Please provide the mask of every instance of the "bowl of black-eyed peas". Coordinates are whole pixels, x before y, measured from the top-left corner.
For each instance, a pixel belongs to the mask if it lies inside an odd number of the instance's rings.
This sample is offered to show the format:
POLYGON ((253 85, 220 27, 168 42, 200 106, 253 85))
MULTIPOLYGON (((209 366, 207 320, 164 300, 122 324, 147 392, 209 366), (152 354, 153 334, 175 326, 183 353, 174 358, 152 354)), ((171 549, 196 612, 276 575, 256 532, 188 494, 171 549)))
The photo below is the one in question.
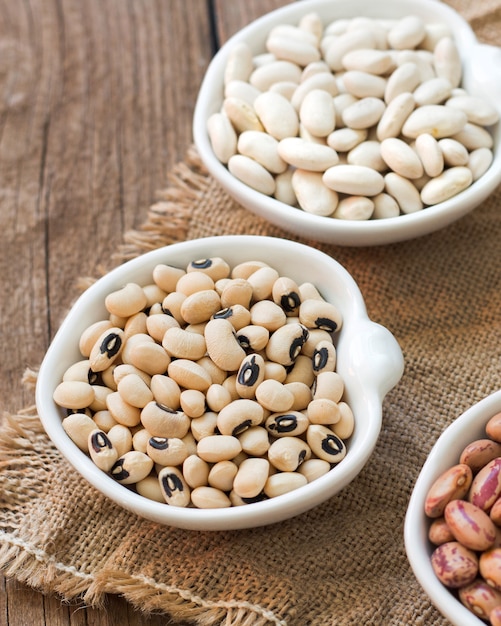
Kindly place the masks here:
POLYGON ((255 236, 218 236, 172 244, 122 264, 95 282, 79 297, 55 335, 39 370, 36 395, 37 407, 46 432, 63 455, 88 483, 122 506, 150 520, 182 528, 204 530, 238 529, 275 523, 304 512, 338 493, 360 472, 374 450, 381 427, 383 397, 400 381, 404 365, 399 343, 387 328, 368 318, 362 294, 352 277, 337 261, 314 248, 284 239, 255 236))
POLYGON ((230 196, 247 209, 287 231, 324 242, 348 246, 383 245, 419 237, 448 226, 480 205, 501 183, 501 160, 499 120, 501 108, 501 49, 478 42, 468 23, 447 4, 430 0, 386 0, 378 3, 365 0, 305 0, 276 10, 252 22, 228 40, 212 60, 200 88, 193 121, 194 140, 204 165, 230 196))

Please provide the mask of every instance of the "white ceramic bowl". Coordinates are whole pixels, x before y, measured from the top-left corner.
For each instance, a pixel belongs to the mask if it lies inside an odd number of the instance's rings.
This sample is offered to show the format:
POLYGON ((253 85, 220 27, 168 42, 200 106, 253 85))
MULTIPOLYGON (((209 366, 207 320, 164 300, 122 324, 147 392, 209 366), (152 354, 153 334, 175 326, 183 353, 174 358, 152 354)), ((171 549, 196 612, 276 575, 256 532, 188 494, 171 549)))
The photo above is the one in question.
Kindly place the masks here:
POLYGON ((424 513, 424 505, 427 493, 432 484, 445 470, 458 463, 459 457, 464 447, 476 439, 485 437, 485 426, 490 417, 501 411, 501 390, 490 395, 467 410, 450 425, 437 440, 421 470, 410 499, 406 515, 404 533, 406 550, 409 562, 417 579, 436 607, 454 626, 485 626, 485 622, 481 620, 466 608, 436 577, 431 566, 430 557, 434 549, 427 537, 430 521, 424 513))
POLYGON ((214 155, 207 133, 207 121, 211 114, 220 110, 223 97, 223 75, 228 56, 235 43, 244 42, 249 44, 254 54, 264 51, 264 42, 267 34, 273 26, 284 23, 297 24, 302 16, 314 11, 326 22, 340 18, 359 16, 397 18, 413 14, 419 16, 427 22, 446 22, 452 29, 462 57, 464 68, 463 84, 469 93, 485 97, 501 111, 501 48, 479 44, 467 22, 450 7, 437 0, 383 0, 375 2, 368 0, 301 0, 274 11, 256 20, 234 35, 216 54, 209 66, 200 89, 194 114, 193 131, 196 147, 209 172, 235 200, 247 209, 290 232, 320 241, 344 246, 367 246, 387 244, 421 236, 445 227, 465 215, 484 201, 501 182, 501 157, 500 124, 494 129, 495 155, 490 169, 476 182, 463 192, 448 200, 414 213, 386 219, 362 221, 348 221, 313 215, 285 204, 254 190, 237 180, 214 155))
POLYGON ((66 458, 92 485, 123 507, 156 522, 189 529, 208 530, 236 529, 274 523, 301 513, 331 497, 351 481, 361 470, 374 449, 381 427, 382 401, 387 392, 398 382, 403 372, 403 357, 397 341, 387 329, 369 320, 361 293, 349 273, 334 260, 316 249, 283 239, 252 236, 220 236, 178 243, 145 254, 118 267, 92 285, 77 301, 62 324, 49 348, 41 366, 37 383, 36 400, 40 418, 48 435, 66 458), (190 261, 214 256, 221 256, 231 265, 254 259, 265 261, 282 273, 300 282, 313 282, 326 299, 336 304, 343 317, 343 326, 339 333, 337 345, 338 370, 346 384, 346 398, 353 410, 356 422, 354 433, 347 443, 348 451, 344 459, 326 475, 295 491, 263 502, 217 510, 205 510, 175 507, 149 500, 132 492, 98 469, 90 459, 69 439, 61 425, 62 413, 53 400, 53 392, 69 365, 80 359, 77 339, 88 325, 107 316, 104 306, 105 295, 131 281, 145 284, 151 281, 151 271, 160 262, 185 268, 190 261))

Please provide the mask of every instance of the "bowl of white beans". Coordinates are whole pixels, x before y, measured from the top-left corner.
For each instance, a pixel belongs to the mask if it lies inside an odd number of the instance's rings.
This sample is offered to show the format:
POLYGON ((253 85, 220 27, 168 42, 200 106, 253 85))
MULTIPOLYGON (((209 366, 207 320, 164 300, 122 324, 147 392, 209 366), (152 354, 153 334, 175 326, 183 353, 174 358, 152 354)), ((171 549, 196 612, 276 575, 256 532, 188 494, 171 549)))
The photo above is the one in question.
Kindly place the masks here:
POLYGON ((357 476, 375 449, 381 426, 383 398, 403 376, 403 354, 390 330, 369 319, 361 293, 350 274, 334 259, 311 247, 284 239, 254 236, 218 236, 172 244, 122 264, 95 282, 80 296, 58 330, 40 367, 35 398, 43 426, 58 450, 88 482, 123 507, 155 522, 187 529, 218 530, 249 528, 278 522, 305 512, 335 495, 357 476))
POLYGON ((454 420, 439 437, 421 469, 409 502, 405 520, 405 546, 409 562, 417 579, 436 607, 455 626, 499 626, 501 622, 501 570, 499 563, 501 552, 501 468, 501 392, 497 391, 475 404, 454 420))
POLYGON ((387 0, 375 3, 364 0, 306 0, 285 6, 255 20, 231 37, 213 58, 202 81, 194 113, 193 130, 195 145, 208 171, 235 200, 250 211, 289 232, 323 242, 348 246, 384 245, 423 236, 448 226, 480 205, 501 183, 500 115, 501 107, 501 49, 478 42, 468 23, 448 5, 434 0, 387 0))

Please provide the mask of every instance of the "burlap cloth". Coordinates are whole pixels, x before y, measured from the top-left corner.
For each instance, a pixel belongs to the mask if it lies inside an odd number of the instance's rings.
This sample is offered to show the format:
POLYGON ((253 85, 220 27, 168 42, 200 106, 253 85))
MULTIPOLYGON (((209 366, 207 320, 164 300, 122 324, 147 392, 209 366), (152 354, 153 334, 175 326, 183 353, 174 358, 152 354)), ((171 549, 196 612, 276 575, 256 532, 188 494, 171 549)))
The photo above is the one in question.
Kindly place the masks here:
MULTIPOLYGON (((201 624, 300 626, 448 624, 432 606, 417 583, 406 560, 403 541, 404 515, 413 484, 430 448, 446 426, 472 404, 501 387, 501 289, 500 278, 501 192, 500 188, 482 206, 447 229, 413 241, 374 248, 342 248, 306 242, 332 255, 352 273, 364 296, 370 317, 390 329, 401 344, 407 366, 401 382, 385 399, 383 425, 377 449, 358 478, 334 498, 306 514, 277 525, 234 532, 194 532, 165 527, 138 518, 105 499, 72 470, 47 439, 33 407, 3 417, 0 447, 0 566, 6 574, 45 592, 56 592, 67 600, 79 598, 92 605, 101 603, 106 593, 121 594, 142 611, 163 611, 176 621, 186 620, 201 624)), ((242 210, 206 175, 193 148, 172 173, 168 186, 151 208, 144 228, 129 234, 119 255, 109 266, 148 250, 180 240, 220 234, 262 234, 295 238, 242 210)), ((484 40, 494 43, 501 21, 501 2, 462 4, 472 22, 479 19, 473 12, 496 4, 495 10, 474 24, 484 40)), ((35 372, 26 375, 27 383, 34 383, 35 372)))

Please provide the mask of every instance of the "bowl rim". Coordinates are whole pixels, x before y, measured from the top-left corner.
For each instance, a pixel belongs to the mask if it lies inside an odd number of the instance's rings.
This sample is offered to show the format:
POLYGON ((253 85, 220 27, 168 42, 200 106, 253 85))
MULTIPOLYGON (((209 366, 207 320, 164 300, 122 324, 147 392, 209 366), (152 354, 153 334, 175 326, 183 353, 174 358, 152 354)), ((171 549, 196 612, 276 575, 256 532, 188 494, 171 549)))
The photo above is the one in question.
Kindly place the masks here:
POLYGON ((437 578, 431 565, 430 556, 433 549, 427 538, 427 519, 424 512, 424 503, 427 492, 438 476, 450 466, 443 458, 444 450, 457 451, 457 460, 463 447, 479 436, 488 419, 501 410, 501 389, 487 396, 467 409, 444 430, 433 446, 420 471, 409 500, 404 523, 404 541, 407 558, 416 578, 437 609, 456 626, 485 626, 485 622, 468 610, 437 578), (427 544, 429 551, 423 549, 427 544))
MULTIPOLYGON (((298 506, 297 499, 288 494, 243 507, 228 507, 222 515, 220 510, 169 507, 165 504, 151 501, 127 489, 101 471, 68 437, 61 425, 61 412, 52 399, 52 392, 67 366, 62 364, 59 351, 79 314, 91 305, 97 297, 103 299, 112 286, 124 285, 123 275, 146 268, 152 268, 157 262, 168 262, 187 254, 190 259, 207 257, 202 252, 220 250, 224 259, 226 249, 237 244, 236 248, 247 249, 250 245, 260 249, 271 246, 283 253, 308 253, 309 258, 328 265, 346 288, 356 319, 372 327, 383 330, 392 341, 393 358, 391 388, 401 377, 403 370, 403 359, 393 335, 368 318, 362 294, 354 279, 341 264, 321 251, 286 239, 252 235, 231 235, 208 237, 175 243, 146 253, 126 262, 99 279, 79 297, 61 324, 50 345, 40 367, 36 388, 36 403, 41 421, 50 438, 61 453, 85 479, 113 500, 127 509, 136 511, 141 508, 142 516, 162 523, 189 529, 217 530, 247 528, 270 523, 262 520, 269 515, 284 519, 298 513, 292 511, 298 506)), ((329 493, 335 487, 337 492, 352 480, 366 463, 375 445, 380 432, 382 415, 382 398, 389 388, 371 389, 373 402, 368 407, 370 418, 364 431, 354 454, 348 454, 334 470, 303 487, 296 490, 296 495, 303 498, 302 513, 313 507, 325 492, 329 493)))
MULTIPOLYGON (((231 196, 251 211, 276 225, 299 234, 305 234, 317 240, 340 245, 362 246, 387 244, 415 238, 443 228, 462 217, 482 203, 501 184, 501 121, 493 127, 494 139, 493 160, 488 170, 466 190, 447 200, 412 213, 378 220, 336 220, 312 214, 284 204, 239 182, 216 157, 210 144, 206 127, 206 121, 210 114, 218 110, 222 99, 222 74, 226 60, 233 45, 244 40, 256 47, 256 34, 266 27, 267 32, 273 24, 284 22, 294 23, 303 15, 312 11, 327 11, 334 16, 342 15, 342 11, 348 11, 350 15, 356 15, 362 6, 369 16, 381 15, 381 3, 371 3, 366 0, 302 0, 302 2, 289 4, 263 15, 247 25, 230 37, 214 56, 210 63, 200 86, 195 106, 192 129, 195 145, 209 173, 217 179, 231 196), (214 84, 221 90, 219 94, 214 93, 214 84)), ((383 6, 392 14, 405 16, 410 12, 418 13, 428 21, 435 21, 439 17, 451 25, 455 36, 461 40, 460 53, 463 60, 472 56, 472 50, 480 51, 485 45, 479 43, 470 25, 459 13, 439 0, 386 0, 383 6)), ((472 81, 474 71, 464 72, 464 82, 472 81)), ((493 103, 501 114, 501 103, 494 99, 493 103)))

